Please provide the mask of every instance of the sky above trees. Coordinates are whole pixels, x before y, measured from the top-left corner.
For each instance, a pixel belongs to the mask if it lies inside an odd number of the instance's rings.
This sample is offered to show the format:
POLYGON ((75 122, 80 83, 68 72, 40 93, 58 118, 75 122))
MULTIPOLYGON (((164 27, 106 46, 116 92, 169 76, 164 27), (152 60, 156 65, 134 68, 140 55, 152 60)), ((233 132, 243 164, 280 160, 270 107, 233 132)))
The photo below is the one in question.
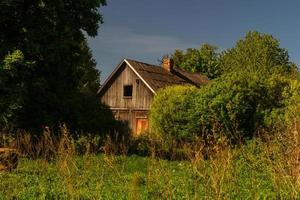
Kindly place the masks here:
POLYGON ((102 71, 101 78, 103 82, 119 62, 124 58, 131 58, 158 65, 158 61, 164 54, 171 53, 176 49, 197 48, 204 43, 209 43, 218 46, 221 50, 233 47, 236 42, 244 37, 248 31, 253 30, 271 34, 281 42, 281 46, 288 49, 291 60, 300 66, 300 25, 299 21, 300 17, 300 1, 294 0, 285 1, 279 0, 253 0, 249 1, 233 0, 226 1, 222 0, 191 0, 187 1, 171 0, 156 1, 150 0, 132 0, 128 1, 118 0, 108 1, 106 7, 101 8, 104 18, 104 23, 100 28, 98 36, 94 38, 89 38, 89 43, 97 63, 97 67, 102 71))

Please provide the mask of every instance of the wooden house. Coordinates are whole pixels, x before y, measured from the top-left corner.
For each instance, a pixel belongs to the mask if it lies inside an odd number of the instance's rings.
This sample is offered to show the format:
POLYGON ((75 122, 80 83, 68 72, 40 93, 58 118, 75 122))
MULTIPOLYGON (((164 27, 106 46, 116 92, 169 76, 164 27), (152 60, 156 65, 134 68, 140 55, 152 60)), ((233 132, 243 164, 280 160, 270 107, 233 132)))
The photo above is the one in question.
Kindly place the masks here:
POLYGON ((208 83, 208 78, 200 73, 190 73, 174 67, 171 59, 164 59, 162 66, 158 66, 124 58, 104 83, 98 92, 101 101, 110 107, 114 114, 116 119, 120 120, 127 121, 129 126, 132 131, 133 135, 137 135, 147 130, 149 125, 148 116, 151 103, 158 89, 173 85, 182 85, 189 84, 199 87, 208 83))

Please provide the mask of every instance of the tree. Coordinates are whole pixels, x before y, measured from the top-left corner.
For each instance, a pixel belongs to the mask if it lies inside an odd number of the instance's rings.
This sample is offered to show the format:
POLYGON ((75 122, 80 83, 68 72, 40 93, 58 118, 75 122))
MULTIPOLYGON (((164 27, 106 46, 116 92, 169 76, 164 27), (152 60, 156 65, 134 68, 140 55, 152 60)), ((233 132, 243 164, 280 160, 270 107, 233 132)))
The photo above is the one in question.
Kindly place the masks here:
POLYGON ((209 44, 204 44, 198 49, 192 48, 188 48, 185 52, 181 50, 175 50, 171 57, 174 61, 175 66, 191 72, 200 72, 206 75, 210 78, 215 78, 221 75, 221 73, 219 63, 220 54, 217 51, 217 47, 209 44))
POLYGON ((248 32, 245 37, 237 42, 235 46, 231 49, 227 50, 223 52, 222 61, 222 69, 225 73, 235 71, 247 70, 249 72, 255 72, 255 71, 266 74, 274 72, 292 73, 296 69, 296 65, 289 61, 289 57, 288 52, 286 49, 280 47, 279 41, 272 36, 268 34, 264 34, 254 31, 252 32, 248 32))
POLYGON ((156 119, 152 119, 157 131, 164 135, 175 137, 189 137, 213 135, 225 134, 234 141, 247 138, 252 138, 260 128, 271 128, 276 124, 286 125, 296 118, 299 118, 299 110, 297 106, 300 101, 300 89, 299 75, 296 65, 290 61, 287 50, 280 47, 278 40, 269 35, 256 32, 249 32, 244 39, 240 40, 233 48, 218 54, 215 49, 208 45, 203 45, 200 50, 194 49, 189 49, 185 52, 176 50, 172 56, 176 64, 186 70, 193 71, 200 71, 209 75, 209 69, 213 69, 214 75, 218 74, 215 79, 210 81, 208 85, 190 93, 177 91, 176 88, 168 88, 159 92, 155 98, 151 109, 156 119), (213 66, 219 66, 214 69, 213 66))
MULTIPOLYGON (((99 86, 100 81, 99 72, 96 68, 96 64, 86 43, 85 35, 96 36, 99 25, 103 22, 102 17, 99 11, 100 7, 106 5, 105 0, 51 0, 33 1, 29 0, 21 1, 7 0, 0 3, 0 29, 3 30, 0 34, 0 61, 4 59, 9 53, 19 49, 22 54, 24 63, 32 63, 29 74, 25 77, 23 81, 26 86, 26 93, 22 93, 22 108, 13 119, 18 119, 17 128, 22 128, 36 132, 39 132, 44 125, 55 127, 58 122, 66 122, 76 128, 81 126, 77 123, 81 114, 76 111, 82 107, 77 100, 84 96, 84 100, 96 98, 96 90, 99 86)), ((16 68, 15 74, 22 74, 23 72, 21 68, 16 68)), ((1 85, 1 90, 5 89, 9 85, 5 84, 1 85)), ((1 95, 1 101, 6 101, 3 97, 1 95)), ((0 80, 4 72, 2 70, 0 80)), ((99 102, 98 107, 102 107, 99 102)))
POLYGON ((19 50, 17 50, 12 53, 7 55, 2 63, 0 63, 0 91, 1 95, 0 102, 0 127, 12 128, 15 126, 17 126, 18 120, 16 117, 20 111, 23 107, 28 92, 27 83, 28 77, 31 76, 33 63, 27 62, 24 61, 24 54, 19 50))

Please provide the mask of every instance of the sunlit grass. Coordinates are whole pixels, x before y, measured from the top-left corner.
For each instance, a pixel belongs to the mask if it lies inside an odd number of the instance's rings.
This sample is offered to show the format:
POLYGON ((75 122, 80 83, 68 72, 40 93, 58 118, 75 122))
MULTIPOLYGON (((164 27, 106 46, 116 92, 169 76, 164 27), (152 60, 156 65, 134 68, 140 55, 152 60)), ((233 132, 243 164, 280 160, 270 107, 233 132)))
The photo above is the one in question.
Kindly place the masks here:
POLYGON ((0 199, 295 199, 299 198, 300 184, 300 170, 299 166, 300 146, 300 126, 296 125, 285 132, 261 139, 257 138, 240 145, 233 147, 229 145, 224 141, 212 147, 213 150, 208 157, 203 155, 203 147, 200 142, 197 147, 193 146, 192 150, 187 144, 181 151, 185 151, 187 155, 185 160, 179 161, 162 160, 154 151, 147 158, 135 155, 116 155, 110 151, 95 154, 90 152, 83 154, 76 153, 73 140, 69 135, 66 129, 61 130, 65 132, 56 147, 55 154, 50 158, 43 156, 34 159, 23 156, 20 160, 18 168, 10 172, 0 172, 0 199))

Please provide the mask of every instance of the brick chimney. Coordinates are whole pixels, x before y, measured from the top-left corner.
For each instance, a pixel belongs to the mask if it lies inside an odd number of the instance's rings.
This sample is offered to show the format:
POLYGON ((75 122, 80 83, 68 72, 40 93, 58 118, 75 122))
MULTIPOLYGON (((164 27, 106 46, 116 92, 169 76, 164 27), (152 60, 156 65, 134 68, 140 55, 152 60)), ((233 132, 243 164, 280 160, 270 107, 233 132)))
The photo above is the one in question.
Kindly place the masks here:
POLYGON ((163 60, 162 67, 166 70, 170 72, 174 71, 173 70, 174 62, 171 58, 163 58, 163 60))

